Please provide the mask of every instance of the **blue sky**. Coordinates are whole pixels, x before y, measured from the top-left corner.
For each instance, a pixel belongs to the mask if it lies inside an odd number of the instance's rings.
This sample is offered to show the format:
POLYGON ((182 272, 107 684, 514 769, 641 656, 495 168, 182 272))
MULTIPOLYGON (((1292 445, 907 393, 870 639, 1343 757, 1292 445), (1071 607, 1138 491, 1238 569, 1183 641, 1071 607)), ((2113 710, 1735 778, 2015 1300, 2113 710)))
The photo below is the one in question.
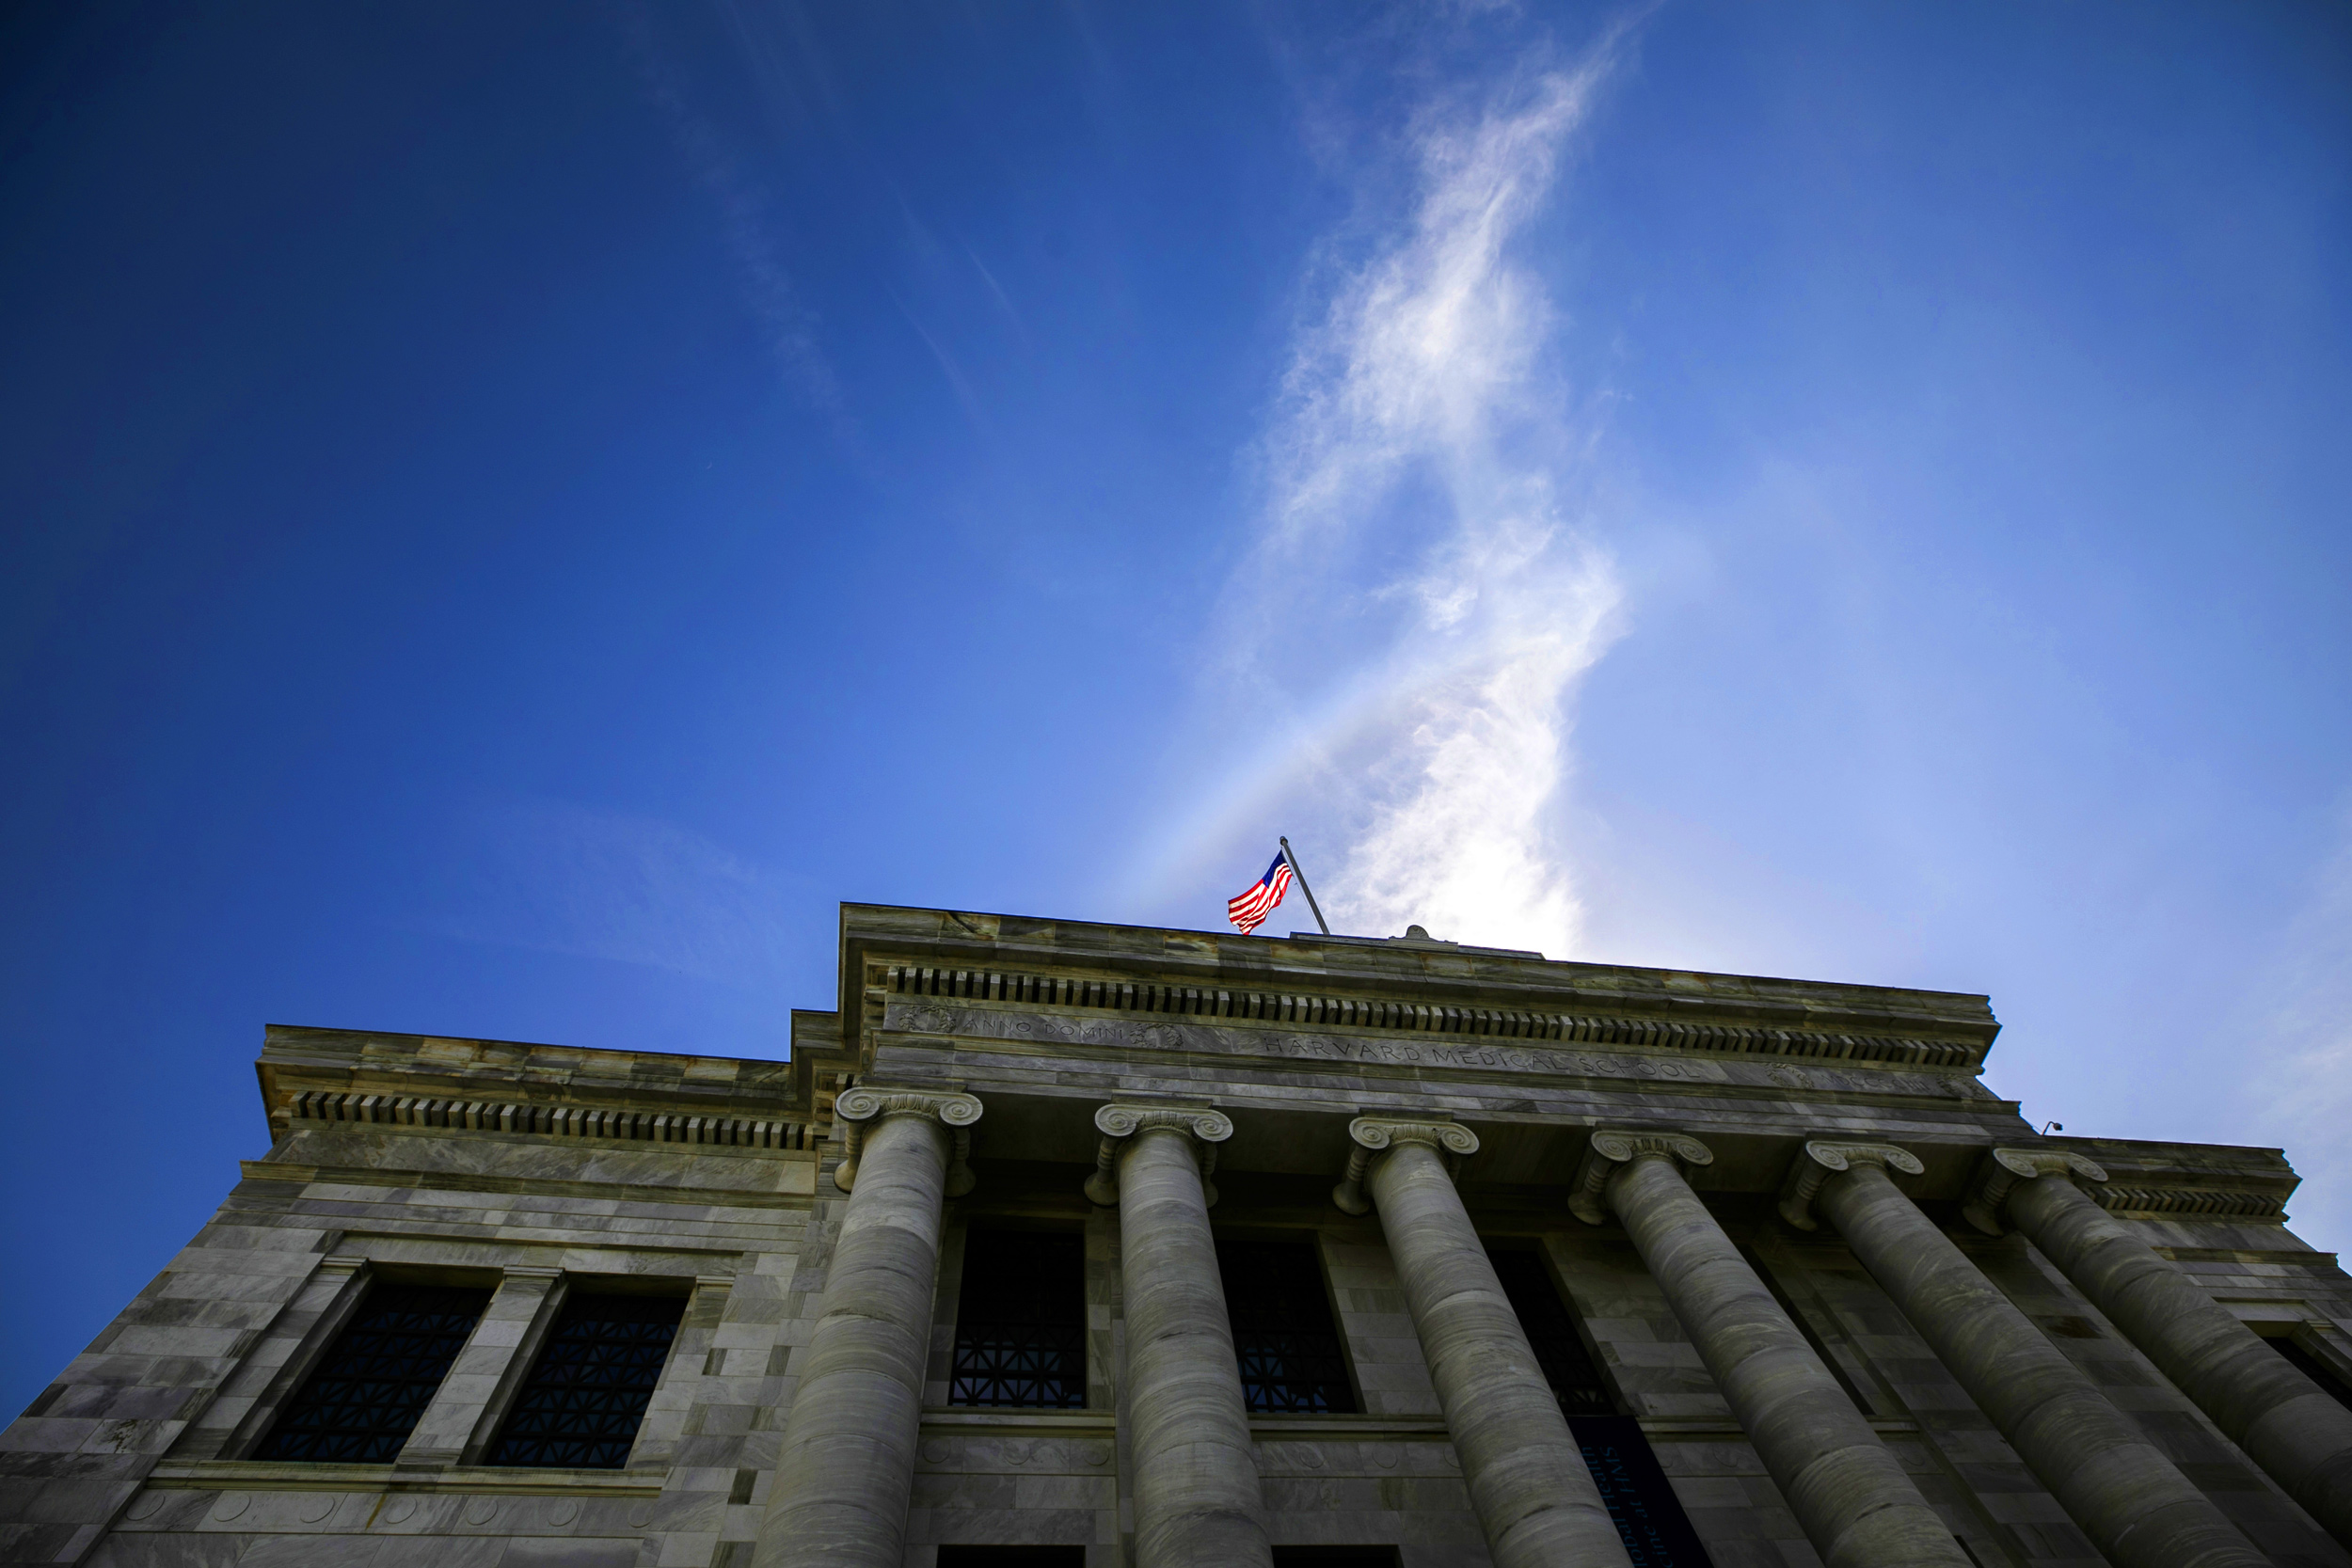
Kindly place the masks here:
POLYGON ((2285 1145, 2308 1179, 2297 1227, 2323 1247, 2352 1243, 2352 23, 2319 4, 1456 8, 680 4, 18 8, 0 24, 0 863, 8 1120, 3 1403, 27 1400, 200 1222, 266 1137, 247 1066, 269 1022, 779 1055, 788 1007, 831 1006, 834 903, 848 898, 1209 927, 1287 832, 1343 930, 1436 934, 1585 958, 1987 991, 2005 1023, 1989 1081, 2074 1132, 2285 1145))

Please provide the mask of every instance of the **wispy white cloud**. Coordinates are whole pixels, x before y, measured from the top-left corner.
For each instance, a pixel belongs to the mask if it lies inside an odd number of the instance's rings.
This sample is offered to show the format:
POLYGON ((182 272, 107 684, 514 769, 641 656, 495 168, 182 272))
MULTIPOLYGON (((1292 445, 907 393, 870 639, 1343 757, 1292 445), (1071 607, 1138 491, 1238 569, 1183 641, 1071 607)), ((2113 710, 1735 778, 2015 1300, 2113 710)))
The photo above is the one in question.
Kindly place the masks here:
POLYGON ((724 240, 738 272, 741 298, 760 325, 770 351, 792 391, 806 407, 833 421, 837 436, 854 442, 840 382, 817 339, 817 316, 802 300, 782 258, 769 197, 715 123, 694 106, 689 84, 656 32, 650 11, 626 7, 619 15, 648 96, 667 122, 691 176, 715 207, 724 240))
POLYGON ((486 807, 467 823, 467 881, 431 928, 460 940, 627 963, 755 990, 770 989, 788 971, 793 942, 804 942, 807 912, 822 909, 811 886, 769 872, 707 837, 661 820, 593 810, 563 801, 529 800, 486 807))
POLYGON ((1581 911, 1554 828, 1569 767, 1573 689, 1619 632, 1619 576, 1576 515, 1592 442, 1555 352, 1565 320, 1523 251, 1530 224, 1552 200, 1567 149, 1616 59, 1614 33, 1576 66, 1511 81, 1472 107, 1431 106, 1411 126, 1411 210, 1349 264, 1333 267, 1325 305, 1302 332, 1262 454, 1269 490, 1259 539, 1234 580, 1221 634, 1233 700, 1284 735, 1186 837, 1221 844, 1248 818, 1258 832, 1275 809, 1327 838, 1318 888, 1342 930, 1390 935, 1417 921, 1445 938, 1571 953, 1581 911))
POLYGON ((2240 1135, 2285 1146, 2305 1180, 2292 1207, 2297 1233, 2321 1247, 2352 1249, 2352 1208, 2343 1196, 2352 1186, 2352 1148, 2347 1148, 2343 1130, 2352 1122, 2352 800, 2341 811, 2331 852, 2316 868, 2307 901, 2283 932, 2272 963, 2261 977, 2245 1028, 2254 1046, 2252 1121, 2240 1135))

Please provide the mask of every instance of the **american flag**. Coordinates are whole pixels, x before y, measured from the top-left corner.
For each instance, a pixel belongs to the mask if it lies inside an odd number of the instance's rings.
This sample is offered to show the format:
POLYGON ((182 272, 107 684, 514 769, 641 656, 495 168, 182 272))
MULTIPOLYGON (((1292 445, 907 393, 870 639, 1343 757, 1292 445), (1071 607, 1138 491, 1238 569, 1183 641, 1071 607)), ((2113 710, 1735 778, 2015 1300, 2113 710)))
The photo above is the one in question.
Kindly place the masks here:
POLYGON ((1281 902, 1293 879, 1293 872, 1286 857, 1279 853, 1263 877, 1243 894, 1228 901, 1228 918, 1244 935, 1252 932, 1281 902))

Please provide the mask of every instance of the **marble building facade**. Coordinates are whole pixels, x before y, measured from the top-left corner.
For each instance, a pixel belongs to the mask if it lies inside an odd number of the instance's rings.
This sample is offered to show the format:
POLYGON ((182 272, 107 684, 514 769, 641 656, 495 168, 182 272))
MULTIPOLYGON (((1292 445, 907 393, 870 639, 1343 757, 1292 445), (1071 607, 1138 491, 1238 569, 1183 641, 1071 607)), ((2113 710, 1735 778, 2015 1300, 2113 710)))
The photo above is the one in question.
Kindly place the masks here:
POLYGON ((2352 1567, 2352 1278, 2285 1227, 2296 1175, 2277 1149, 2040 1136, 1979 1078, 1998 1027, 1984 996, 1590 965, 1424 940, 1244 937, 844 905, 836 1010, 796 1013, 784 1063, 273 1026, 258 1065, 268 1138, 207 1226, 0 1437, 0 1560, 134 1567, 675 1568, 1288 1565, 2077 1568, 2352 1567))

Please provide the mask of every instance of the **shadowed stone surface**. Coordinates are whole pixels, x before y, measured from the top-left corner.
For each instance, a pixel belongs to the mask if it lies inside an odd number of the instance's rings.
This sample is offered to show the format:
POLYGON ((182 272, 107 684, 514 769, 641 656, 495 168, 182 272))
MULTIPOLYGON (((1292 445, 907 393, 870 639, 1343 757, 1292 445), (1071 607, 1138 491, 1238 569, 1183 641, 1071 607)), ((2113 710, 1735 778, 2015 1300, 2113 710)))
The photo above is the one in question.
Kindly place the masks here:
POLYGON ((2019 1183, 2009 1195, 2006 1211, 2025 1234, 2185 1393, 2341 1542, 2352 1544, 2352 1410, 2333 1399, 2062 1176, 2044 1176, 2019 1183))
POLYGON ((2119 1568, 2258 1568, 2268 1560, 1911 1202, 1875 1161, 1858 1160, 1828 1180, 1819 1195, 1821 1208, 1865 1265, 2073 1517, 2119 1568))
POLYGON ((1371 1163, 1368 1182, 1486 1542, 1498 1568, 1629 1567, 1629 1559, 1434 1143, 1415 1136, 1399 1139, 1371 1163))
POLYGON ((1135 1464, 1136 1560, 1140 1568, 1272 1568, 1263 1503, 1194 1140, 1186 1131, 1162 1125, 1146 1127, 1127 1139, 1118 1155, 1117 1173, 1129 1368, 1128 1407, 1135 1464))
POLYGON ((949 1148, 946 1132, 930 1112, 917 1110, 886 1115, 866 1137, 816 1327, 803 1355, 799 1390, 778 1463, 774 1498, 760 1528, 755 1562, 785 1568, 831 1564, 890 1568, 900 1560, 914 1467, 949 1148))
POLYGON ((1957 1542, 1683 1179, 1668 1152, 1637 1152, 1606 1186, 1609 1207, 1617 1214, 1827 1568, 1889 1568, 1911 1564, 1970 1568, 1957 1542))

